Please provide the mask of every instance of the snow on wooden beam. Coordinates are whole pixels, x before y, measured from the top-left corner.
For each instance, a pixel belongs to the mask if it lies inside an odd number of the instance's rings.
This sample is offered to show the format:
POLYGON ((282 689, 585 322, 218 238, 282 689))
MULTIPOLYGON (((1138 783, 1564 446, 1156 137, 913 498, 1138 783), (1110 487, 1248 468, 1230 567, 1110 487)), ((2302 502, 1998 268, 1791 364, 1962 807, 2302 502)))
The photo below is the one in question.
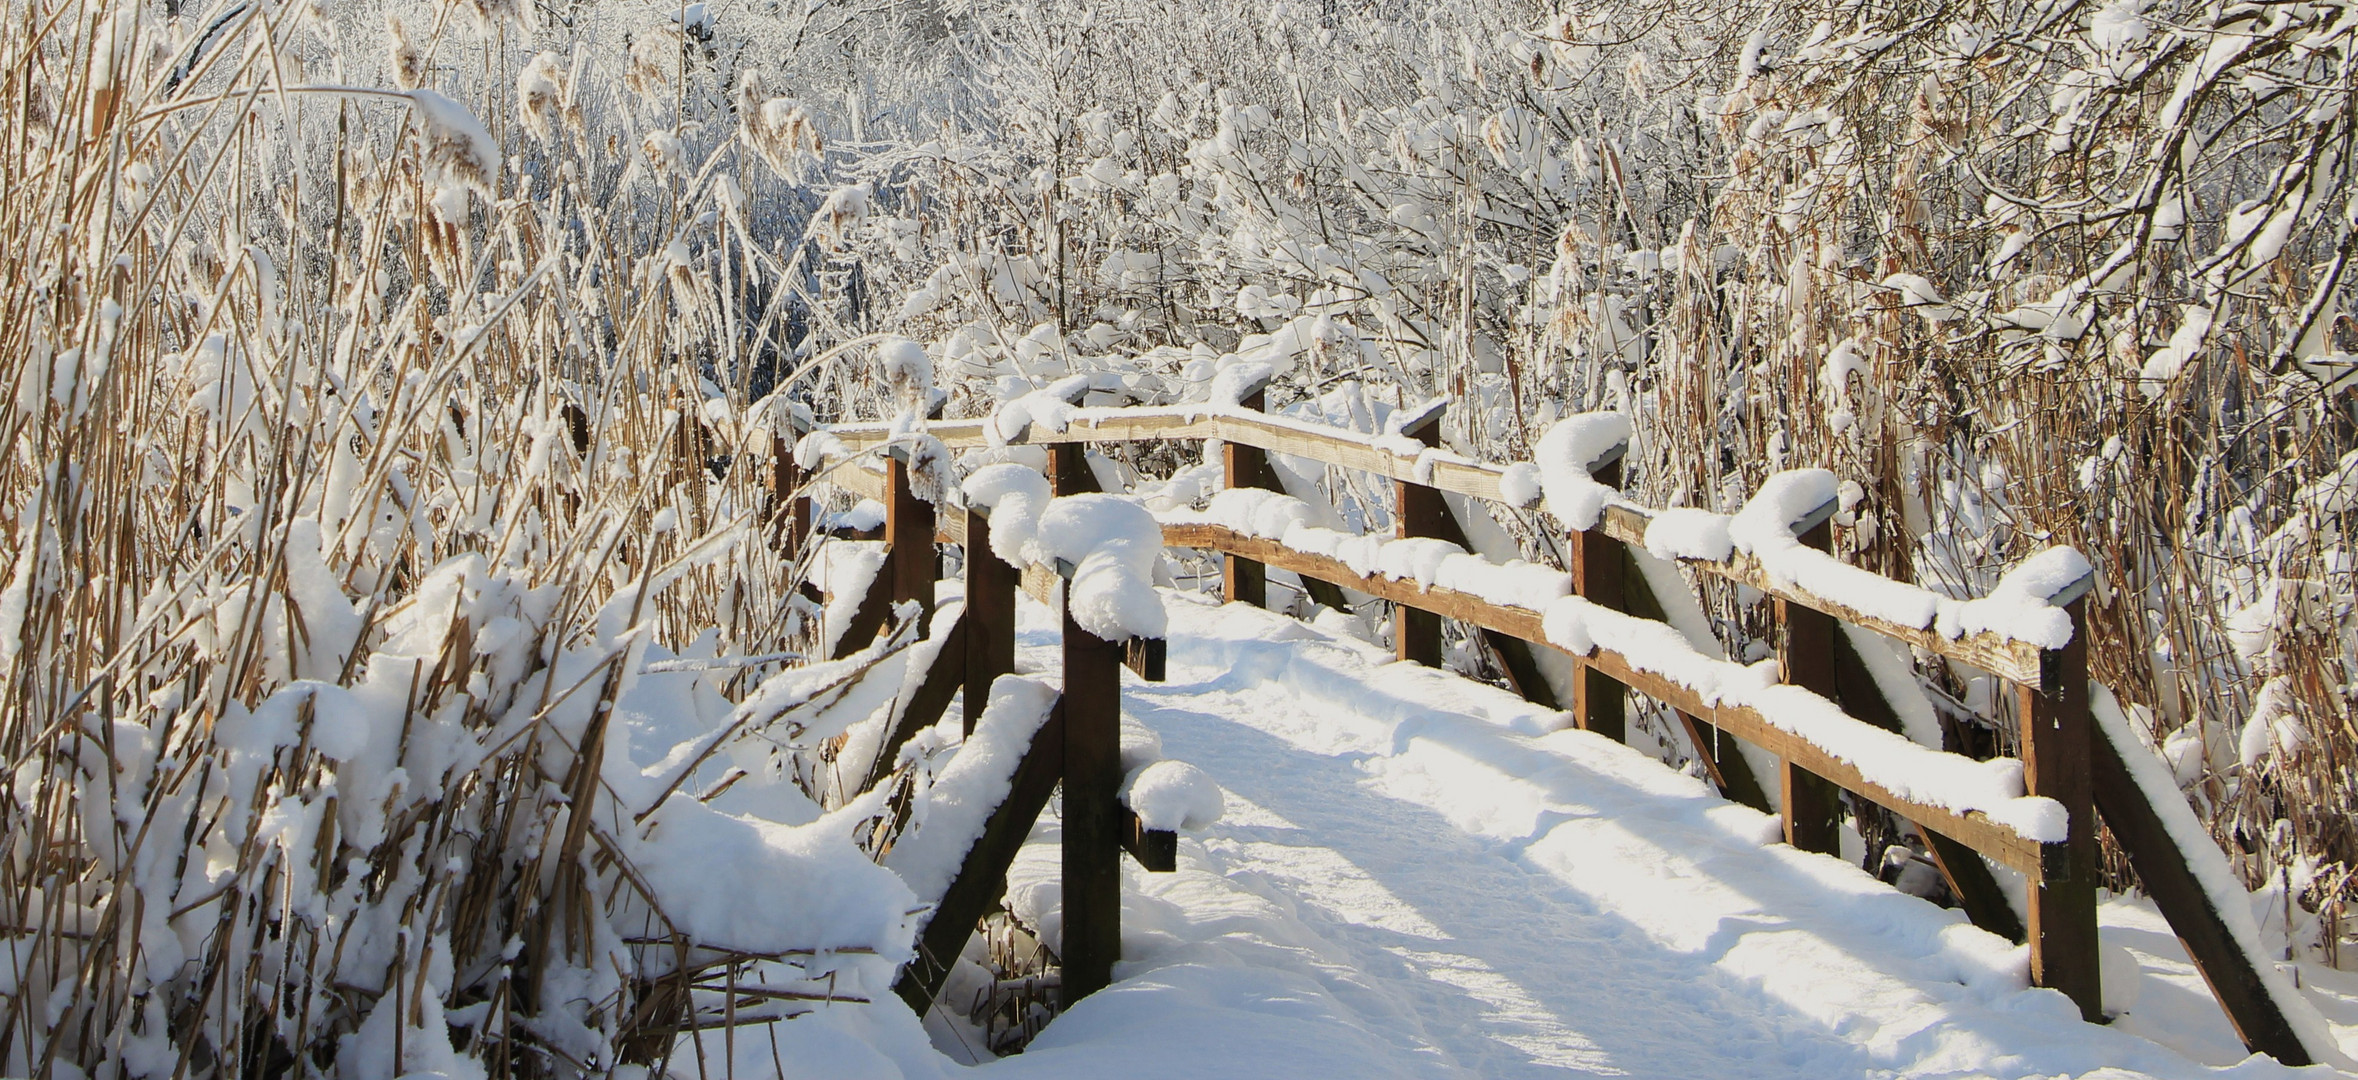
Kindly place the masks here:
MULTIPOLYGON (((1500 487, 1507 468, 1432 448, 1402 436, 1373 436, 1230 407, 1194 405, 1168 407, 1071 410, 1062 431, 1050 432, 1035 424, 1009 441, 1054 444, 1164 440, 1213 439, 1330 464, 1471 497, 1519 506, 1500 487)), ((1855 606, 1775 578, 1756 558, 1737 551, 1724 560, 1681 558, 1686 565, 2020 683, 2036 685, 2040 676, 2040 645, 1986 630, 1949 637, 1933 625, 1914 626, 1861 611, 1855 606)), ((1607 506, 1601 529, 1614 540, 1641 547, 1656 511, 1618 500, 1607 506)), ((926 431, 952 448, 992 446, 987 419, 929 423, 926 431)), ((885 424, 835 426, 827 430, 845 450, 855 452, 883 444, 891 435, 885 424)))
POLYGON ((965 853, 958 870, 920 934, 916 956, 903 969, 893 988, 920 1015, 929 1007, 979 920, 1000 903, 1011 863, 1053 794, 1063 770, 1066 718, 1060 701, 1036 733, 1013 775, 1007 797, 991 812, 983 829, 965 853))
MULTIPOLYGON (((1782 728, 1752 707, 1717 702, 1674 680, 1637 667, 1628 656, 1603 643, 1582 659, 1608 677, 1741 738, 2022 873, 2034 881, 2063 872, 2064 844, 2041 842, 1976 810, 1962 812, 1904 797, 1825 748, 1782 728)), ((1548 643, 1539 611, 1488 602, 1470 594, 1381 575, 1362 576, 1337 559, 1296 551, 1278 542, 1249 536, 1222 526, 1190 523, 1166 526, 1164 539, 1170 545, 1237 553, 1298 574, 1318 577, 1395 603, 1412 606, 1534 642, 1548 643)))
MULTIPOLYGON (((2238 936, 2225 907, 2244 902, 2240 885, 2219 865, 2213 875, 2223 888, 2206 889, 2205 877, 2183 845, 2210 844, 2210 839, 2185 806, 2165 766, 2121 723, 2099 723, 2092 742, 2093 792, 2098 809, 2128 858, 2138 880, 2179 938, 2248 1049, 2272 1056, 2288 1066, 2300 1066, 2319 1061, 2276 994, 2298 995, 2268 968, 2271 958, 2256 955, 2256 942, 2238 936), (2168 821, 2174 815, 2186 835, 2176 835, 2168 821), (2156 805, 2165 798, 2176 805, 2156 805)), ((2214 846, 2209 858, 2219 862, 2214 846)))
MULTIPOLYGON (((1756 557, 1742 552, 1733 552, 1723 561, 1680 559, 1682 563, 1757 590, 1776 599, 1796 603, 1866 629, 1870 629, 1910 645, 1985 670, 2016 683, 2036 685, 2040 676, 2040 648, 2036 644, 2012 640, 1994 633, 1974 633, 1950 639, 1931 626, 1915 627, 1862 612, 1836 599, 1816 595, 1776 580, 1756 557)), ((1612 537, 1641 547, 1654 513, 1639 507, 1619 504, 1607 506, 1601 528, 1612 537)))

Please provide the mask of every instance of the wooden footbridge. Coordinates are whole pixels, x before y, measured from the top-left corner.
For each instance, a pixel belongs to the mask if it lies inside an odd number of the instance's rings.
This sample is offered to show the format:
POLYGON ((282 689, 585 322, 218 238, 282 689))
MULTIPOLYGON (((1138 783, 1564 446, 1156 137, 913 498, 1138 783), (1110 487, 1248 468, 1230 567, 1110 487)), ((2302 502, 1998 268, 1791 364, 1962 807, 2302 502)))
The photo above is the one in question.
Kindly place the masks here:
MULTIPOLYGON (((1844 791, 1911 826, 1974 924, 2028 946, 2032 982, 2064 992, 2090 1021, 2101 1021, 2097 927, 2098 821, 2109 828, 2139 882, 2180 938, 2247 1046, 2294 1065, 2332 1056, 2292 1018, 2289 985, 2222 909, 2243 900, 2207 891, 2195 861, 2223 856, 2179 843, 2191 812, 2149 799, 2133 772, 2152 752, 2091 716, 2081 579, 2046 597, 2071 618, 2070 642, 2052 649, 1995 632, 1952 634, 1875 615, 1803 587, 1749 555, 1680 560, 1690 571, 1750 587, 1773 598, 1782 629, 1780 680, 1840 709, 1805 725, 1693 685, 1634 643, 1644 634, 1599 632, 1585 652, 1551 641, 1541 608, 1499 603, 1470 592, 1356 569, 1341 559, 1220 524, 1192 520, 1165 525, 1165 544, 1217 554, 1227 601, 1263 604, 1270 568, 1293 573, 1315 599, 1339 608, 1349 592, 1390 604, 1399 658, 1439 666, 1446 618, 1477 632, 1516 691, 1606 738, 1624 737, 1626 692, 1650 696, 1674 712, 1711 780, 1727 798, 1782 816, 1785 841, 1810 852, 1836 853, 1844 791), (1920 785, 1855 759, 1859 737, 1892 739, 1902 725, 1842 622, 1994 675, 2013 687, 2023 793, 2056 801, 2068 820, 2059 833, 1915 795, 1920 785), (1538 657, 1561 652, 1576 666, 1567 703, 1556 700, 1538 657), (1745 740, 1775 759, 1774 775, 1759 776, 1726 739, 1745 740), (2021 875, 2028 903, 2018 915, 1992 866, 2021 875)), ((1120 859, 1125 851, 1150 870, 1173 869, 1176 836, 1147 829, 1120 802, 1120 667, 1159 680, 1162 642, 1099 640, 1063 613, 1061 696, 1008 781, 1006 798, 980 830, 922 932, 920 952, 895 989, 922 1011, 980 920, 1000 903, 1010 862, 1059 784, 1063 787, 1061 992, 1067 1004, 1107 985, 1120 948, 1120 859)), ((785 436, 775 438, 772 517, 786 544, 810 542, 813 492, 822 483, 883 502, 886 560, 835 646, 853 652, 912 609, 939 648, 899 703, 868 779, 877 782, 909 736, 937 722, 960 689, 970 736, 997 679, 1014 671, 1018 590, 1059 608, 1069 566, 1010 566, 993 553, 986 510, 925 502, 912 482, 907 426, 839 425, 818 429, 825 458, 803 469, 785 436), (963 547, 964 602, 935 606, 943 544, 963 547)), ((1382 439, 1267 415, 1257 390, 1236 406, 1072 409, 1060 430, 993 431, 990 420, 932 420, 922 431, 953 450, 1008 444, 1043 447, 1051 490, 1063 496, 1100 489, 1084 453, 1091 443, 1220 440, 1227 486, 1282 490, 1267 458, 1273 452, 1391 480, 1398 534, 1470 546, 1443 493, 1508 506, 1530 484, 1510 479, 1509 468, 1438 451, 1436 404, 1382 439)), ((1653 511, 1615 499, 1593 528, 1564 534, 1569 592, 1595 607, 1602 629, 1662 628, 1668 598, 1639 566, 1653 511)), ((1792 533, 1820 553, 1830 550, 1832 505, 1799 514, 1792 533)), ((1619 486, 1618 448, 1588 464, 1596 482, 1619 486)), ((1967 764, 1963 756, 1908 744, 1930 766, 1967 764)))

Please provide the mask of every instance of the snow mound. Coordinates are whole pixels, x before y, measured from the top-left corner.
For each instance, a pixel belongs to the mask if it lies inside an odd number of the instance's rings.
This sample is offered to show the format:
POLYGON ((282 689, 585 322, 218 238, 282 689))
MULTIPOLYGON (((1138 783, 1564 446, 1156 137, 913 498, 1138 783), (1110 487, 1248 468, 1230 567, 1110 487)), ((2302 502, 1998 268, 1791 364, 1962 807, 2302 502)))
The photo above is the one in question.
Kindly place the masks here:
POLYGON ((1147 829, 1189 831, 1205 828, 1219 821, 1225 807, 1220 786, 1207 774, 1195 766, 1181 761, 1163 760, 1150 763, 1129 775, 1120 793, 1121 801, 1137 813, 1147 829))
POLYGON ((1733 552, 1730 517, 1695 508, 1676 508, 1658 512, 1650 522, 1644 536, 1644 546, 1648 552, 1661 559, 1689 559, 1724 562, 1733 552))
POLYGON ((1153 583, 1162 552, 1161 525, 1141 501, 1124 496, 1081 494, 1052 499, 1035 526, 1035 538, 1045 561, 1059 559, 1073 564, 1067 595, 1068 608, 1079 627, 1104 640, 1163 636, 1167 619, 1153 583))
POLYGON ((1629 440, 1632 428, 1625 414, 1605 412, 1573 415, 1555 423, 1533 450, 1547 509, 1571 530, 1586 530, 1596 526, 1607 503, 1618 495, 1613 489, 1594 480, 1590 467, 1629 440))
POLYGON ((2051 602, 2088 579, 2093 570, 2086 558, 2070 546, 2053 546, 2025 560, 2006 574, 1988 596, 1975 600, 1941 604, 1938 627, 1945 636, 1953 638, 1972 633, 1990 632, 2050 650, 2069 644, 2073 631, 2068 611, 2051 602))
POLYGON ((1796 539, 1794 525, 1837 501, 1840 485, 1833 472, 1821 469, 1796 469, 1771 476, 1729 523, 1728 532, 1734 548, 1752 555, 1773 583, 1833 602, 1870 617, 1915 629, 1931 626, 1942 599, 1927 589, 1893 580, 1843 562, 1828 553, 1805 546, 1796 539))
POLYGON ((793 827, 717 812, 685 794, 674 794, 650 815, 645 831, 629 849, 638 872, 651 888, 663 916, 701 945, 765 954, 815 947, 829 950, 872 949, 888 958, 905 959, 915 930, 904 913, 915 907, 915 896, 900 879, 820 824, 793 827))

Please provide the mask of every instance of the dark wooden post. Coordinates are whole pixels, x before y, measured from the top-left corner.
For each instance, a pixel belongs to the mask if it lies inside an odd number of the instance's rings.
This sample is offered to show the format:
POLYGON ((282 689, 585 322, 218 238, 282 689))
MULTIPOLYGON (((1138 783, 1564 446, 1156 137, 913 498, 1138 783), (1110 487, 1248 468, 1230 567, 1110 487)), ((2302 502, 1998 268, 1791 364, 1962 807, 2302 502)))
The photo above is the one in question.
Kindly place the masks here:
POLYGON ((2066 647, 2042 652, 2041 686, 2020 688, 2021 752, 2027 794, 2057 799, 2068 813, 2068 831, 2060 866, 2052 867, 2030 888, 2027 928, 2033 984, 2061 990, 2078 1005, 2084 1017, 2094 1022, 2102 1017, 2095 893, 2097 856, 2087 664, 2087 626, 2082 595, 2070 595, 2067 604, 2074 632, 2066 647))
MULTIPOLYGON (((1396 532, 1399 537, 1445 538, 1455 527, 1440 490, 1406 480, 1396 480, 1396 532)), ((1436 613, 1396 603, 1394 610, 1394 631, 1397 659, 1439 668, 1443 664, 1442 618, 1436 613)), ((1403 422, 1400 433, 1430 448, 1440 446, 1439 419, 1443 402, 1428 405, 1403 422)))
POLYGON ((1083 997, 1110 984, 1112 967, 1120 953, 1120 867, 1122 824, 1118 795, 1122 779, 1119 742, 1120 669, 1124 653, 1123 643, 1105 641, 1079 627, 1067 606, 1063 616, 1064 788, 1062 806, 1063 923, 1060 956, 1062 963, 1061 1003, 1068 1008, 1083 997))
POLYGON ((1000 559, 991 547, 989 518, 984 510, 969 505, 964 511, 966 524, 964 645, 965 665, 962 714, 965 732, 970 737, 988 702, 989 691, 997 676, 1014 672, 1018 570, 1000 559))
MULTIPOLYGON (((1628 610, 1624 584, 1627 560, 1621 544, 1605 533, 1601 517, 1593 528, 1568 534, 1567 562, 1575 593, 1592 603, 1616 611, 1628 610)), ((1585 662, 1577 662, 1572 709, 1577 727, 1620 741, 1626 741, 1625 687, 1585 662)), ((1599 483, 1617 489, 1622 481, 1622 457, 1617 452, 1606 460, 1589 465, 1591 476, 1599 483)))
POLYGON ((799 558, 801 541, 808 534, 811 513, 808 495, 801 490, 807 478, 795 460, 793 439, 773 435, 771 489, 765 523, 773 530, 776 548, 784 559, 791 561, 799 558))
POLYGON ((1013 776, 1007 798, 992 813, 922 931, 916 955, 902 971, 893 988, 920 1015, 930 1006, 979 920, 1001 903, 1007 872, 1042 810, 1047 806, 1061 773, 1064 733, 1063 707, 1060 702, 1036 734, 1013 776))
MULTIPOLYGON (((1831 700, 1839 700, 1833 639, 1840 630, 1834 617, 1780 598, 1776 607, 1785 632, 1784 650, 1780 658, 1781 681, 1813 691, 1831 700)), ((1788 844, 1805 851, 1835 855, 1839 851, 1840 791, 1831 783, 1786 760, 1779 761, 1784 835, 1788 844)), ((1822 552, 1831 549, 1831 505, 1827 505, 1799 523, 1801 543, 1822 552)))
POLYGON ((887 454, 886 489, 887 516, 885 530, 888 552, 885 570, 890 584, 889 598, 894 604, 914 600, 922 606, 921 619, 929 617, 934 607, 934 587, 940 571, 936 542, 937 526, 935 505, 919 497, 913 488, 905 449, 895 448, 887 454))
POLYGON ((1047 479, 1055 496, 1100 492, 1100 487, 1093 472, 1087 464, 1083 443, 1050 443, 1046 448, 1048 455, 1047 479))
MULTIPOLYGON (((812 426, 807 416, 798 414, 789 405, 783 418, 787 430, 782 434, 773 433, 772 487, 769 508, 771 526, 779 530, 778 551, 788 560, 799 559, 801 542, 809 535, 812 521, 811 501, 805 487, 811 478, 796 460, 795 449, 798 440, 812 426)), ((585 414, 582 426, 576 433, 578 442, 586 452, 587 432, 585 414)))
MULTIPOLYGON (((1262 606, 1266 604, 1266 567, 1262 563, 1230 554, 1223 554, 1222 583, 1224 601, 1262 606)), ((1232 489, 1263 486, 1270 479, 1266 451, 1258 447, 1243 445, 1231 440, 1223 444, 1224 487, 1232 489)), ((1266 379, 1240 398, 1240 407, 1255 412, 1265 411, 1266 405, 1266 379)))

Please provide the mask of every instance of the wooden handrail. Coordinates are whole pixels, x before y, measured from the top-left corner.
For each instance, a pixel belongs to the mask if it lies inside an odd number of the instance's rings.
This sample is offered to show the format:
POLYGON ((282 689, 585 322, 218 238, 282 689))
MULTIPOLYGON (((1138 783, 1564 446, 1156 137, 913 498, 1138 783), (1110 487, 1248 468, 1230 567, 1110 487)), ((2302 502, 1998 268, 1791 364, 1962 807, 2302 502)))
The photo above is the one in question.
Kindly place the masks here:
MULTIPOLYGON (((1521 508, 1529 508, 1506 498, 1500 485, 1507 468, 1424 447, 1411 438, 1380 437, 1234 408, 1210 406, 1074 409, 1061 432, 1043 431, 1037 423, 1009 442, 1040 445, 1158 440, 1218 439, 1521 508)), ((1912 626, 1863 612, 1840 601, 1776 579, 1752 556, 1737 551, 1725 560, 1681 558, 1683 564, 1999 676, 2020 685, 2039 684, 2041 646, 1990 630, 1950 638, 1933 626, 1912 626)), ((1607 505, 1601 529, 1615 540, 1641 548, 1656 511, 1619 499, 1607 505)), ((952 449, 993 446, 988 419, 929 422, 926 431, 952 449)), ((853 424, 824 428, 848 451, 857 452, 883 445, 894 435, 884 424, 853 424)))
MULTIPOLYGON (((2041 843, 1977 811, 1959 812, 1909 799, 1872 780, 1851 763, 1777 725, 1751 707, 1706 701, 1699 693, 1675 681, 1637 667, 1625 655, 1602 642, 1582 659, 1610 678, 1791 761, 1906 818, 1955 839, 2037 881, 2058 870, 2063 844, 2041 843)), ((1538 610, 1492 603, 1471 594, 1380 575, 1362 576, 1338 559, 1294 550, 1282 543, 1244 534, 1220 525, 1188 523, 1165 526, 1166 544, 1233 553, 1299 574, 1314 576, 1376 597, 1542 644, 1549 644, 1538 610)))
MULTIPOLYGON (((2038 645, 1985 631, 1949 638, 1933 627, 1914 627, 1866 613, 1831 598, 1820 596, 1776 580, 1756 558, 1738 550, 1722 561, 1680 559, 1684 563, 1790 603, 1795 603, 1936 654, 1979 668, 2018 684, 2038 685, 2042 649, 2038 645)), ((1623 502, 1606 506, 1600 528, 1615 539, 1643 548, 1645 534, 1655 515, 1650 510, 1623 502)))

